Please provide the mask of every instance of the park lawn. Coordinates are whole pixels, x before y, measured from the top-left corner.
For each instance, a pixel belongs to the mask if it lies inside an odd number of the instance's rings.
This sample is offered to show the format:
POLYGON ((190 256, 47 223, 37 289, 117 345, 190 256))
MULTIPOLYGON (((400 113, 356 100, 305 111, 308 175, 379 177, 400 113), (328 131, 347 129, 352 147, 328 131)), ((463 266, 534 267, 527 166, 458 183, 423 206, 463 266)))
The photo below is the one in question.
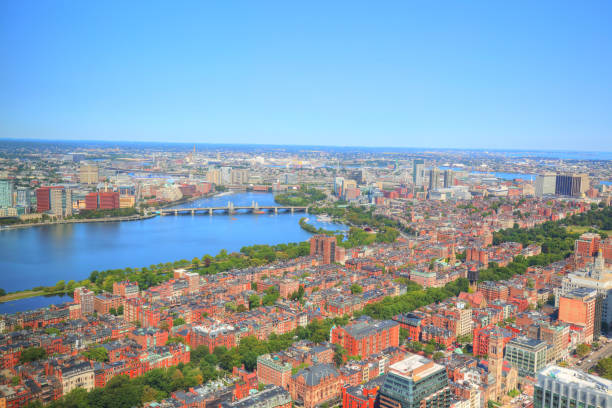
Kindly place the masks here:
POLYGON ((45 295, 46 293, 44 291, 40 291, 26 290, 28 291, 24 291, 12 293, 0 297, 0 303, 2 303, 10 301, 15 300, 32 297, 45 295))
MULTIPOLYGON (((581 234, 588 231, 592 229, 592 227, 588 226, 570 226, 566 227, 568 232, 573 233, 577 233, 581 234)), ((608 236, 612 236, 612 230, 597 230, 598 232, 602 232, 608 235, 608 236)))

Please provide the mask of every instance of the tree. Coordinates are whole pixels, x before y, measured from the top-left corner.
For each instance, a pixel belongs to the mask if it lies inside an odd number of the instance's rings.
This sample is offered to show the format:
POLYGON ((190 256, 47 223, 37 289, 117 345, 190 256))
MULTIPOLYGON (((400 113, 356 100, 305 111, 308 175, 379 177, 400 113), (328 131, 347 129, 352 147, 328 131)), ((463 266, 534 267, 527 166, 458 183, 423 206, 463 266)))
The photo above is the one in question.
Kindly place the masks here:
POLYGON ((443 353, 439 351, 433 354, 432 358, 434 361, 438 361, 443 358, 444 358, 444 353, 443 353))
POLYGON ((45 349, 38 347, 29 347, 22 351, 20 357, 20 362, 23 363, 44 359, 47 355, 45 349))
POLYGON ((579 344, 576 348, 576 352, 578 356, 582 358, 583 357, 587 355, 590 351, 590 347, 586 344, 582 343, 584 344, 579 344))
POLYGON ((0 296, 4 296, 6 295, 6 291, 4 289, 0 288, 0 296))
POLYGON ((173 320, 173 326, 180 326, 186 324, 186 322, 183 318, 179 317, 178 317, 173 320))
POLYGON ((359 294, 363 293, 363 288, 359 285, 356 283, 355 283, 350 286, 350 290, 352 294, 359 294))
POLYGON ((109 361, 109 358, 107 349, 101 346, 90 349, 90 350, 83 352, 83 355, 89 359, 101 362, 104 362, 109 361))
POLYGON ((252 294, 249 298, 249 308, 252 309, 259 307, 261 303, 260 297, 256 294, 252 294))

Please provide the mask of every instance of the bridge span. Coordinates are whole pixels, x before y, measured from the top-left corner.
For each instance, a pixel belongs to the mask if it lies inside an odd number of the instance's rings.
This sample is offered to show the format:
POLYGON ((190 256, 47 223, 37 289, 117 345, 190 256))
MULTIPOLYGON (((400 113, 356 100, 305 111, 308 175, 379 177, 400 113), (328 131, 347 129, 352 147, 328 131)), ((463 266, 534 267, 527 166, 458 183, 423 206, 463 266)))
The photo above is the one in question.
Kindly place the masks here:
POLYGON ((189 214, 193 215, 198 214, 206 214, 210 215, 221 214, 227 214, 232 215, 238 212, 243 212, 257 214, 273 213, 277 214, 280 212, 289 212, 292 214, 295 212, 308 212, 308 206, 261 206, 257 203, 253 201, 251 205, 243 206, 236 206, 233 202, 228 202, 227 206, 221 207, 204 207, 182 208, 173 208, 161 209, 156 212, 160 215, 180 215, 189 214))

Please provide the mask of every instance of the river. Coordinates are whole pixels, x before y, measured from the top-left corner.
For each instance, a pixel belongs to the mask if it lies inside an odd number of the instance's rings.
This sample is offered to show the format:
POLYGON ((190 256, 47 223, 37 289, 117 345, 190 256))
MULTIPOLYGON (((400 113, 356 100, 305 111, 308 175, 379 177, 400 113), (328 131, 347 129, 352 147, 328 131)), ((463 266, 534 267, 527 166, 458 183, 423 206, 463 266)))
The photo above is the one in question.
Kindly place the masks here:
MULTIPOLYGON (((237 252, 241 247, 256 244, 272 244, 305 241, 311 234, 301 229, 298 222, 304 213, 255 214, 239 213, 233 216, 223 215, 178 215, 160 216, 145 220, 125 222, 69 224, 43 226, 20 229, 0 231, 0 287, 8 292, 40 286, 50 286, 61 280, 81 280, 87 278, 92 271, 128 267, 139 267, 185 259, 199 258, 206 254, 216 255, 221 249, 237 252)), ((249 205, 254 201, 262 205, 274 205, 273 194, 248 192, 224 195, 196 200, 178 207, 226 206, 230 200, 236 205, 249 205)), ((63 302, 71 299, 55 297, 39 297, 0 304, 0 313, 10 313, 63 302)), ((311 215, 308 223, 327 229, 347 229, 343 226, 319 222, 311 215)))

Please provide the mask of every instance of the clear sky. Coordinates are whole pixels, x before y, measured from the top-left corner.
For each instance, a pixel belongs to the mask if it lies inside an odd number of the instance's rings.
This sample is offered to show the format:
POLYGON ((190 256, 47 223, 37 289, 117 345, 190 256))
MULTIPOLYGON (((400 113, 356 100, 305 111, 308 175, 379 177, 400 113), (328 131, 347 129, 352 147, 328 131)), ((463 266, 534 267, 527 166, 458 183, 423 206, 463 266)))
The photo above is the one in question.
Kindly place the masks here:
POLYGON ((612 150, 612 1, 355 1, 141 1, 92 1, 4 0, 0 2, 0 138, 77 139, 190 142, 531 149, 612 150))

